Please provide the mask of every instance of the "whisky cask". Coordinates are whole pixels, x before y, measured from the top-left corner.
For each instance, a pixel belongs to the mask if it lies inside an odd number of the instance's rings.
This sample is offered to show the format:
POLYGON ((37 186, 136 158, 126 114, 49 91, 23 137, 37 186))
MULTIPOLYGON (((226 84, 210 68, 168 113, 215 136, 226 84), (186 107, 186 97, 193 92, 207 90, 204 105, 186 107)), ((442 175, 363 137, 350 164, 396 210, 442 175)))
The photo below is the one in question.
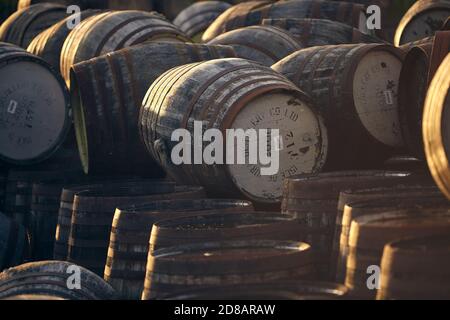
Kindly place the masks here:
POLYGON ((203 1, 192 4, 179 13, 173 22, 176 25, 184 32, 196 42, 201 42, 202 37, 204 32, 214 20, 224 12, 231 7, 231 4, 223 1, 203 1))
POLYGON ((0 160, 16 165, 28 165, 42 162, 52 156, 64 142, 67 136, 71 122, 69 102, 69 95, 62 79, 52 67, 43 60, 16 46, 0 42, 0 78, 9 80, 0 82, 0 141, 0 160))
POLYGON ((382 44, 348 44, 350 45, 322 46, 300 50, 277 63, 272 68, 286 76, 311 97, 323 114, 329 134, 329 142, 328 169, 343 169, 370 168, 383 162, 394 152, 401 150, 404 145, 400 128, 397 96, 399 81, 403 58, 403 51, 394 47, 382 44))
POLYGON ((72 106, 74 110, 74 119, 80 155, 85 172, 90 174, 114 172, 130 174, 134 173, 141 174, 146 172, 150 175, 157 176, 162 175, 162 170, 149 155, 139 137, 138 120, 139 108, 149 87, 158 77, 171 68, 190 63, 228 57, 235 57, 237 53, 229 46, 211 46, 196 44, 169 42, 165 43, 154 43, 150 42, 122 50, 77 64, 71 70, 71 81, 72 85, 71 96, 72 106))
POLYGON ((222 19, 219 17, 207 30, 204 35, 204 40, 208 41, 222 33, 247 26, 258 25, 262 23, 264 19, 291 18, 311 18, 326 19, 341 22, 347 24, 360 30, 365 33, 368 32, 366 23, 365 6, 360 4, 344 2, 340 2, 313 0, 298 0, 296 1, 281 1, 261 7, 258 7, 249 11, 244 10, 244 12, 230 19, 222 19))
POLYGON ((70 69, 74 64, 115 51, 141 43, 151 41, 189 42, 186 35, 174 25, 168 21, 160 14, 141 11, 111 11, 98 14, 84 20, 69 34, 64 43, 61 55, 60 68, 65 81, 70 88, 70 69))
POLYGON ((375 299, 377 292, 374 290, 369 290, 367 283, 368 276, 367 271, 370 266, 380 266, 384 247, 387 244, 393 241, 414 236, 425 236, 443 233, 448 233, 450 228, 450 218, 449 213, 448 209, 411 209, 399 210, 364 216, 358 218, 353 221, 351 226, 349 244, 349 255, 347 261, 347 271, 345 285, 350 289, 353 296, 362 299, 375 299))
MULTIPOLYGON (((206 29, 202 37, 202 42, 207 42, 211 40, 219 35, 228 31, 232 30, 232 24, 234 24, 234 19, 239 17, 243 17, 253 10, 274 2, 270 0, 264 0, 258 1, 248 1, 236 4, 229 8, 216 18, 212 24, 206 29), (226 25, 230 24, 230 26, 226 25)), ((235 28, 243 27, 239 25, 235 28)))
POLYGON ((40 33, 66 17, 66 7, 60 5, 48 3, 41 3, 19 10, 8 18, 0 27, 0 41, 11 43, 26 49, 35 37, 40 33))
POLYGON ((423 132, 426 158, 431 172, 434 179, 443 193, 450 199, 450 175, 448 159, 449 149, 449 139, 450 135, 448 127, 448 110, 450 110, 450 79, 448 75, 450 71, 450 53, 445 58, 434 77, 430 85, 425 103, 423 122, 423 132))
POLYGON ((224 285, 251 284, 278 282, 284 280, 307 279, 312 271, 313 263, 311 256, 311 247, 307 244, 299 242, 260 240, 245 240, 241 241, 210 242, 191 245, 180 245, 175 247, 159 250, 149 254, 146 277, 142 300, 156 299, 186 291, 219 287, 224 285))
POLYGON ((132 206, 128 208, 117 208, 114 218, 109 245, 107 262, 105 268, 104 277, 119 293, 122 298, 131 300, 140 299, 144 284, 149 246, 149 241, 153 225, 162 220, 198 215, 223 214, 236 216, 238 214, 249 214, 254 210, 250 202, 240 200, 200 199, 186 199, 184 200, 158 201, 140 206, 132 206))
POLYGON ((413 41, 428 37, 433 36, 436 31, 440 30, 446 20, 450 14, 450 1, 446 0, 419 0, 410 8, 398 25, 395 35, 394 44, 397 46, 413 41))
POLYGON ((110 187, 106 186, 103 190, 94 190, 82 192, 77 194, 74 199, 70 236, 69 237, 68 256, 67 260, 83 266, 99 275, 103 275, 106 261, 110 236, 114 215, 116 208, 126 206, 146 203, 158 200, 171 199, 186 199, 204 197, 203 188, 197 187, 175 186, 171 183, 152 181, 137 183, 133 186, 125 187, 110 187))
MULTIPOLYGON (((167 72, 154 82, 143 102, 139 120, 142 138, 151 154, 166 168, 168 173, 179 183, 201 185, 213 196, 228 197, 244 196, 256 202, 270 204, 281 203, 283 178, 303 172, 319 172, 325 160, 328 146, 328 138, 321 118, 314 110, 307 97, 283 76, 262 65, 244 59, 220 59, 207 62, 192 64, 175 68, 167 72), (183 142, 176 144, 171 137, 174 129, 187 129, 191 136, 195 136, 207 129, 216 129, 229 133, 233 129, 249 130, 259 136, 261 141, 266 141, 267 137, 261 129, 265 130, 269 129, 274 140, 268 144, 276 146, 277 129, 280 136, 286 136, 285 147, 279 153, 279 170, 267 170, 262 165, 252 165, 258 161, 242 160, 238 162, 235 158, 236 152, 230 150, 245 149, 243 145, 239 146, 244 139, 235 139, 239 143, 228 143, 228 154, 221 160, 222 155, 216 154, 215 164, 208 165, 211 159, 199 162, 198 156, 208 147, 205 142, 201 149, 190 153, 197 154, 194 159, 190 159, 189 152, 181 159, 172 159, 172 150, 183 145, 185 149, 191 149, 190 145, 183 142), (189 166, 189 162, 202 163, 202 165, 189 166), (251 165, 234 165, 243 162, 251 165)), ((257 144, 247 143, 248 151, 254 156, 253 149, 257 144)))
POLYGON ((448 300, 450 297, 449 287, 450 253, 449 248, 450 240, 447 234, 425 237, 417 237, 413 236, 411 239, 396 241, 385 246, 381 264, 381 272, 380 289, 377 296, 378 300, 448 300))
POLYGON ((116 299, 116 292, 105 281, 91 272, 81 267, 66 262, 54 261, 44 261, 42 262, 28 263, 15 268, 9 269, 0 274, 0 299, 3 299, 20 295, 49 295, 63 299, 72 300, 112 300, 116 299), (80 276, 80 289, 74 290, 69 288, 68 284, 74 283, 71 278, 76 271, 80 276))
POLYGON ((307 19, 286 18, 282 19, 264 19, 262 24, 276 27, 288 31, 300 44, 304 48, 316 46, 345 44, 362 43, 375 43, 382 42, 382 40, 364 33, 357 29, 344 23, 325 19, 307 19))
POLYGON ((239 58, 241 58, 258 62, 269 67, 280 60, 294 52, 302 48, 298 42, 287 32, 278 28, 270 26, 251 26, 238 29, 222 34, 207 43, 211 45, 229 45, 234 48, 239 58))
POLYGON ((29 244, 27 234, 25 228, 21 225, 15 222, 4 214, 0 212, 0 272, 6 268, 17 266, 23 262, 25 258, 28 258, 29 250, 29 244))
POLYGON ((68 28, 74 23, 75 19, 79 19, 80 22, 87 18, 100 13, 100 10, 87 10, 82 12, 79 14, 74 14, 69 16, 45 30, 36 36, 27 48, 27 51, 35 55, 40 57, 50 64, 54 69, 59 71, 61 56, 61 52, 65 41, 72 29, 68 28))

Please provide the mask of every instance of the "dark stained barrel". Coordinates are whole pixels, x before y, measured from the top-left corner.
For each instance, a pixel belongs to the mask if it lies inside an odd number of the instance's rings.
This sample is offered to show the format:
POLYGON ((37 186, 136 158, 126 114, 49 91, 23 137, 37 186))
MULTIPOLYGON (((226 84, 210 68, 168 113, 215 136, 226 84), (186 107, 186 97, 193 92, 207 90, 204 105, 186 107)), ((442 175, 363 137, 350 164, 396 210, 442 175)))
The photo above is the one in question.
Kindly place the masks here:
POLYGON ((63 299, 72 300, 112 300, 116 299, 116 293, 105 281, 91 272, 81 267, 66 262, 54 261, 42 261, 44 262, 29 263, 7 270, 0 274, 0 299, 3 299, 20 295, 49 295, 63 299), (80 289, 68 288, 73 285, 75 286, 78 284, 72 279, 74 274, 80 275, 80 289))
POLYGON ((25 258, 28 258, 29 250, 29 244, 27 234, 25 228, 0 212, 0 273, 3 269, 19 265, 23 262, 25 258))
POLYGON ((293 216, 285 215, 278 213, 261 212, 249 213, 242 212, 240 213, 233 213, 206 215, 197 215, 190 217, 161 221, 154 224, 153 227, 150 240, 150 251, 155 251, 164 248, 172 247, 181 244, 247 239, 252 240, 260 239, 265 240, 299 240, 300 235, 293 216))
POLYGON ((18 0, 18 9, 24 9, 36 4, 45 3, 50 3, 57 4, 65 6, 75 5, 79 7, 83 10, 84 9, 92 8, 97 9, 104 8, 104 9, 108 8, 106 4, 110 1, 108 0, 18 0))
POLYGON ((165 297, 164 300, 181 300, 185 301, 198 300, 250 300, 255 301, 278 300, 299 300, 303 301, 312 300, 345 300, 348 294, 348 290, 345 286, 337 284, 305 281, 285 281, 272 284, 259 284, 249 285, 223 286, 210 289, 187 292, 165 297))
POLYGON ((77 179, 80 177, 81 173, 77 171, 71 172, 72 171, 34 170, 12 170, 9 172, 6 191, 6 198, 5 211, 12 214, 15 220, 28 228, 31 222, 31 214, 30 212, 32 200, 32 191, 34 183, 57 180, 64 181, 69 183, 73 179, 77 179))
MULTIPOLYGON (((232 198, 244 196, 255 202, 270 204, 279 204, 282 198, 282 178, 304 172, 319 172, 325 160, 327 151, 327 135, 321 117, 317 115, 307 97, 283 76, 264 66, 247 60, 239 59, 222 59, 183 66, 168 71, 153 83, 143 103, 139 119, 141 135, 152 155, 166 168, 168 172, 178 183, 200 185, 204 186, 211 196, 232 198), (259 165, 234 165, 229 163, 239 163, 231 153, 223 157, 216 154, 216 164, 207 165, 208 159, 200 165, 188 165, 196 159, 189 159, 188 151, 180 163, 177 158, 174 163, 171 154, 179 151, 173 149, 181 146, 190 149, 191 145, 185 142, 176 143, 170 138, 175 129, 186 129, 193 135, 196 126, 197 131, 213 128, 221 130, 240 129, 261 134, 262 130, 279 130, 280 136, 287 136, 286 147, 279 152, 279 172, 272 172, 259 165), (199 125, 200 120, 204 124, 202 129, 199 125), (224 161, 231 158, 235 161, 224 161)), ((246 149, 242 144, 239 148, 239 138, 238 143, 234 143, 235 150, 246 149)), ((234 150, 230 142, 227 150, 234 150)), ((259 161, 242 161, 251 164, 259 161)), ((263 142, 268 137, 262 137, 263 142)))
POLYGON ((140 299, 143 290, 149 247, 149 240, 154 223, 163 220, 195 215, 212 214, 216 215, 220 213, 233 215, 253 212, 253 207, 250 202, 239 200, 198 199, 196 200, 183 200, 157 201, 140 206, 134 206, 127 208, 118 208, 114 217, 109 246, 107 262, 105 268, 104 278, 117 290, 123 299, 140 299))
POLYGON ((232 6, 228 3, 223 1, 202 1, 193 4, 179 13, 173 22, 176 25, 184 32, 196 42, 201 42, 201 40, 203 33, 216 18, 229 8, 232 6))
MULTIPOLYGON (((235 18, 239 17, 244 16, 253 10, 267 5, 274 2, 270 0, 264 0, 258 1, 247 1, 240 3, 236 4, 229 8, 216 18, 214 22, 210 26, 208 29, 206 29, 202 37, 202 42, 207 42, 211 40, 221 34, 231 30, 226 29, 227 23, 231 23, 235 18)), ((239 28, 240 26, 236 27, 239 28)))
POLYGON ((441 30, 444 23, 450 14, 450 2, 445 0, 419 0, 411 7, 400 22, 397 28, 394 41, 395 45, 399 46, 406 43, 428 37, 433 35, 437 30, 441 30))
POLYGON ((276 282, 284 280, 308 279, 314 268, 311 253, 311 247, 307 244, 299 242, 260 240, 245 240, 241 241, 209 242, 200 244, 184 245, 159 250, 149 255, 148 260, 146 277, 142 300, 156 299, 183 292, 201 289, 213 288, 221 285, 252 284, 276 282))
POLYGON ((301 1, 282 1, 256 8, 250 11, 246 11, 232 18, 226 19, 219 18, 205 31, 203 39, 208 41, 222 33, 246 26, 257 25, 261 24, 264 19, 291 18, 309 18, 326 19, 341 22, 349 25, 367 33, 365 6, 360 4, 344 2, 339 2, 312 0, 303 0, 301 1))
POLYGON ((447 209, 411 209, 399 210, 388 212, 359 217, 352 222, 349 243, 349 255, 347 261, 347 272, 345 284, 351 291, 351 295, 359 299, 374 299, 377 293, 376 290, 368 290, 367 281, 369 276, 367 273, 369 266, 380 266, 384 247, 388 243, 410 237, 418 237, 446 233, 450 232, 450 213, 447 205, 447 209))
POLYGON ((76 194, 85 191, 92 190, 96 188, 100 190, 104 189, 108 184, 108 188, 117 187, 124 187, 133 185, 137 182, 142 182, 142 180, 134 179, 131 177, 119 177, 115 180, 111 180, 98 178, 88 179, 84 185, 72 185, 64 188, 61 193, 60 204, 59 208, 54 247, 54 253, 53 260, 65 261, 67 258, 68 244, 70 233, 74 199, 76 194))
POLYGON ((70 23, 73 23, 74 19, 78 18, 81 21, 101 12, 98 10, 87 10, 82 12, 79 14, 74 14, 64 19, 37 35, 30 44, 27 49, 27 51, 42 58, 50 64, 51 64, 54 69, 59 71, 60 65, 61 52, 65 41, 72 29, 69 28, 70 23))
POLYGON ((394 47, 382 44, 351 44, 349 45, 323 46, 310 48, 298 51, 275 64, 272 68, 286 76, 311 97, 322 112, 329 134, 329 139, 328 169, 343 169, 370 168, 381 163, 404 146, 400 128, 397 95, 403 56, 403 51, 394 47))
POLYGON ((401 155, 399 156, 395 156, 387 160, 383 165, 383 170, 394 171, 402 171, 402 170, 411 172, 421 174, 428 172, 428 168, 426 162, 415 157, 407 155, 401 155))
POLYGON ((161 175, 161 169, 149 155, 139 137, 138 118, 140 105, 149 87, 158 77, 171 68, 190 63, 207 60, 236 56, 235 51, 229 46, 209 46, 196 44, 168 42, 166 43, 148 43, 125 49, 75 65, 71 72, 72 89, 71 93, 74 112, 74 118, 80 154, 85 172, 90 173, 108 173, 112 171, 125 173, 136 172, 140 174, 147 172, 156 176, 161 175))
MULTIPOLYGON (((373 194, 373 198, 369 200, 354 200, 349 202, 344 208, 341 230, 338 245, 336 245, 338 251, 338 255, 336 274, 336 281, 342 284, 345 280, 347 259, 349 254, 349 240, 351 223, 355 219, 362 216, 385 211, 390 211, 395 209, 422 208, 447 205, 447 200, 434 189, 423 188, 422 193, 420 190, 412 191, 404 191, 401 189, 390 189, 391 192, 395 192, 383 198, 376 198, 373 194)), ((338 243, 336 238, 334 244, 338 243)))
POLYGON ((415 237, 405 240, 396 241, 385 246, 381 263, 381 267, 382 273, 381 278, 380 289, 378 292, 377 299, 382 300, 446 300, 450 299, 449 286, 450 272, 450 239, 447 233, 442 235, 425 237, 415 237))
POLYGON ((292 18, 290 19, 264 19, 262 24, 280 28, 289 32, 293 38, 297 40, 303 48, 325 45, 351 44, 356 43, 373 43, 382 42, 381 40, 367 34, 362 33, 360 30, 346 24, 340 22, 323 19, 298 19, 292 18))
POLYGON ((156 181, 147 181, 133 185, 122 187, 106 187, 101 190, 95 188, 90 191, 86 191, 76 194, 73 205, 73 210, 67 260, 83 266, 99 275, 103 275, 104 271, 113 219, 115 211, 117 207, 146 203, 158 200, 200 198, 204 196, 203 188, 197 187, 175 186, 171 183, 156 181))
POLYGON ((362 188, 388 186, 404 183, 410 183, 417 178, 406 172, 362 171, 343 172, 322 173, 315 175, 302 175, 289 178, 285 180, 284 185, 282 212, 295 215, 296 219, 301 223, 303 236, 301 240, 311 244, 319 266, 320 279, 326 280, 330 278, 334 279, 337 252, 332 252, 334 233, 340 234, 340 229, 336 229, 340 224, 340 218, 338 214, 338 201, 340 192, 352 188, 362 188))
POLYGON ((449 124, 450 96, 449 92, 450 84, 450 77, 448 77, 450 70, 450 54, 448 54, 432 80, 427 96, 424 109, 423 130, 424 141, 426 157, 429 167, 434 179, 443 193, 450 199, 450 174, 448 162, 450 149, 449 137, 450 137, 448 122, 449 124))
POLYGON ((432 44, 423 44, 425 45, 414 46, 406 55, 400 76, 399 89, 399 102, 400 120, 403 138, 406 145, 411 152, 422 159, 425 158, 424 151, 422 131, 423 109, 428 87, 428 81, 429 61, 431 54, 432 44))
POLYGON ((270 26, 252 26, 238 29, 222 34, 208 42, 208 44, 215 45, 229 45, 236 49, 237 57, 259 62, 269 67, 280 60, 294 52, 302 48, 298 42, 286 31, 270 26))
POLYGON ((8 18, 0 27, 0 41, 11 43, 26 49, 35 37, 40 33, 66 17, 66 7, 60 5, 47 3, 41 3, 19 10, 8 18))
POLYGON ((64 142, 71 124, 68 92, 61 77, 42 59, 32 55, 19 47, 4 43, 0 43, 0 78, 9 80, 0 82, 0 133, 0 159, 16 165, 26 165, 44 161, 53 155, 64 142))
POLYGON ((400 76, 399 93, 399 100, 400 120, 403 137, 406 144, 410 152, 421 159, 425 159, 425 154, 423 142, 423 113, 425 101, 429 85, 442 61, 450 50, 450 31, 437 31, 431 42, 425 44, 412 47, 407 53, 400 76))
POLYGON ((114 51, 144 42, 155 41, 189 42, 186 35, 174 25, 168 21, 160 14, 141 11, 110 11, 95 15, 81 22, 67 37, 62 49, 60 66, 61 72, 70 88, 70 68, 75 64, 114 51))
POLYGON ((154 6, 155 10, 164 14, 171 21, 176 18, 177 15, 184 9, 188 7, 193 4, 196 0, 166 0, 162 1, 154 1, 154 6))
POLYGON ((61 194, 64 187, 65 183, 61 182, 44 182, 44 183, 35 183, 32 190, 31 213, 31 234, 32 256, 33 261, 39 261, 52 260, 53 256, 55 237, 61 194))

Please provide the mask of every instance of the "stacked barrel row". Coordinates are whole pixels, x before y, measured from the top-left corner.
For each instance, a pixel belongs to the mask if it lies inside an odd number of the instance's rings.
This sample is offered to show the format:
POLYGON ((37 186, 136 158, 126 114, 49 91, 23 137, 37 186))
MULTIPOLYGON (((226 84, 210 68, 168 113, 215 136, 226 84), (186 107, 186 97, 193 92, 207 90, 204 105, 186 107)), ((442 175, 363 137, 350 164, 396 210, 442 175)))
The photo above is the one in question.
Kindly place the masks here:
POLYGON ((0 204, 1 214, 0 269, 17 266, 0 274, 0 298, 18 298, 36 294, 56 299, 228 299, 237 298, 310 299, 355 299, 449 298, 447 276, 450 182, 447 157, 448 132, 446 122, 448 101, 450 32, 446 20, 450 14, 449 1, 360 1, 302 0, 280 1, 163 1, 84 1, 76 3, 61 1, 20 1, 0 28, 0 104, 0 204), (61 288, 72 268, 77 268, 94 286, 76 294, 61 288), (381 9, 381 29, 373 28, 372 10, 381 9), (265 132, 257 146, 252 146, 252 132, 265 132), (245 142, 227 134, 231 129, 242 133, 245 142), (39 277, 55 277, 50 288, 39 277), (66 9, 72 3, 84 10, 78 13, 66 9), (36 285, 23 286, 18 279, 27 278, 36 285))

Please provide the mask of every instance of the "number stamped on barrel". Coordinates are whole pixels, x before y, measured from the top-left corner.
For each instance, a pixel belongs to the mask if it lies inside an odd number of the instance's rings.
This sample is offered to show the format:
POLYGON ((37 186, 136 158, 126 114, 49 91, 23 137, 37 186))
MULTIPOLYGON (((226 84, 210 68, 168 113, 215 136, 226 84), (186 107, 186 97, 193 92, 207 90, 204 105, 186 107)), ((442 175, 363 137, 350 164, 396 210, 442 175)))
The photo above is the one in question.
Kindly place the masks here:
POLYGON ((196 317, 207 318, 210 316, 258 316, 265 315, 267 316, 276 315, 277 309, 277 305, 250 304, 246 305, 232 304, 228 304, 224 305, 222 304, 215 306, 196 306, 190 305, 182 304, 175 307, 174 315, 179 316, 191 316, 196 317))

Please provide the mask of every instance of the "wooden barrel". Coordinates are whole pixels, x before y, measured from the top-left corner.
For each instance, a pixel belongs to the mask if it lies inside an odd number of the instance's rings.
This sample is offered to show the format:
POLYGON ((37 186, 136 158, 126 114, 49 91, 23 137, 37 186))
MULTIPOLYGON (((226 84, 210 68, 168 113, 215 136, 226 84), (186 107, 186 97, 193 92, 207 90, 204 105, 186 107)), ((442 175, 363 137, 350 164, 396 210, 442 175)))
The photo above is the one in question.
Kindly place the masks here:
POLYGON ((22 295, 26 295, 31 294, 36 295, 49 295, 69 300, 111 300, 116 299, 116 292, 105 281, 91 272, 85 269, 66 262, 54 261, 42 261, 44 262, 29 263, 7 270, 0 274, 0 299, 22 295), (80 275, 80 289, 74 290, 69 288, 68 284, 74 283, 73 278, 74 273, 80 275))
MULTIPOLYGON (((382 39, 388 41, 389 43, 393 43, 395 32, 397 28, 400 21, 408 10, 417 0, 331 0, 334 1, 341 1, 359 3, 365 5, 367 8, 372 5, 377 5, 381 10, 381 17, 380 15, 381 23, 381 29, 374 30, 376 35, 382 39)), ((369 15, 374 14, 371 11, 369 15)))
POLYGON ((293 214, 303 227, 301 230, 303 237, 301 240, 311 244, 319 269, 319 278, 322 280, 334 279, 336 259, 337 259, 336 253, 332 254, 334 234, 340 233, 340 229, 336 230, 338 217, 337 213, 338 205, 339 193, 344 190, 351 188, 365 188, 398 184, 402 181, 408 182, 412 179, 410 174, 406 172, 362 171, 348 171, 342 172, 323 173, 315 175, 302 175, 289 178, 284 181, 283 194, 282 213, 293 214))
POLYGON ((406 43, 428 37, 433 35, 435 31, 440 30, 446 20, 450 14, 450 2, 446 0, 419 0, 411 7, 400 22, 396 30, 394 42, 396 46, 399 46, 406 43))
POLYGON ((33 261, 39 261, 52 260, 53 256, 55 237, 61 194, 64 187, 65 183, 61 182, 48 182, 44 183, 35 183, 32 190, 31 213, 31 234, 32 256, 33 261))
POLYGON ((410 209, 387 212, 360 217, 354 220, 351 225, 349 244, 349 255, 347 261, 347 272, 345 284, 351 291, 352 296, 362 299, 374 299, 377 293, 376 290, 370 290, 367 285, 367 281, 370 276, 367 272, 370 266, 380 266, 384 246, 393 241, 413 236, 417 237, 443 233, 448 233, 450 228, 450 213, 447 205, 447 209, 410 209))
POLYGON ((230 45, 235 49, 238 57, 259 62, 269 67, 280 60, 294 52, 302 48, 298 42, 286 31, 270 26, 252 26, 238 29, 222 34, 208 42, 208 44, 215 45, 230 45))
MULTIPOLYGON (((167 169, 168 173, 179 183, 201 185, 213 196, 228 197, 244 196, 257 203, 278 204, 282 198, 282 178, 304 172, 319 172, 326 158, 328 143, 327 133, 320 116, 313 110, 308 98, 289 81, 271 69, 250 61, 241 59, 221 59, 174 68, 167 72, 154 82, 143 102, 139 120, 142 137, 152 155, 167 169), (267 129, 279 131, 280 136, 285 136, 285 148, 279 152, 279 168, 278 173, 264 172, 261 165, 236 165, 228 163, 238 163, 231 152, 225 156, 235 161, 226 161, 217 155, 216 164, 189 165, 191 159, 186 159, 182 165, 175 165, 172 160, 172 149, 177 145, 171 138, 172 132, 178 128, 186 129, 193 135, 197 132, 212 128, 233 134, 232 129, 241 129, 248 132, 263 132, 267 129), (199 121, 202 121, 203 128, 199 129, 199 121)), ((235 143, 235 148, 246 148, 235 143)), ((227 145, 232 151, 232 141, 227 145)), ((185 148, 192 148, 184 142, 185 148)), ((243 161, 247 163, 257 162, 243 161)))
POLYGON ((0 272, 6 268, 12 267, 20 264, 28 257, 29 247, 28 239, 25 228, 0 212, 0 272))
POLYGON ((381 263, 381 269, 382 271, 380 283, 381 288, 378 292, 377 299, 382 300, 446 300, 450 299, 449 285, 450 255, 450 239, 448 235, 449 234, 425 237, 416 237, 405 240, 396 241, 385 246, 381 263))
POLYGON ((106 187, 102 190, 95 190, 82 192, 77 194, 74 199, 71 226, 68 249, 68 256, 67 260, 83 266, 99 275, 103 275, 104 271, 113 219, 115 211, 117 207, 146 203, 157 200, 174 199, 184 199, 199 198, 204 196, 203 188, 197 187, 175 186, 171 183, 148 181, 128 187, 106 187))
POLYGON ((17 10, 17 4, 18 0, 3 0, 0 4, 0 25, 11 15, 17 10))
POLYGON ((241 241, 211 242, 189 245, 182 245, 156 251, 148 256, 147 270, 142 300, 156 299, 182 292, 200 289, 215 288, 225 285, 269 283, 281 281, 308 278, 314 269, 310 245, 301 242, 260 240, 245 240, 241 241))
POLYGON ((229 8, 232 6, 228 3, 223 1, 202 1, 193 4, 180 12, 173 22, 176 25, 184 32, 196 42, 201 42, 202 36, 204 32, 214 20, 229 8))
POLYGON ((397 96, 400 72, 402 67, 403 51, 394 47, 382 44, 351 44, 349 45, 323 46, 310 48, 298 51, 275 64, 272 68, 289 78, 302 90, 311 96, 323 114, 329 134, 328 169, 350 169, 370 167, 381 163, 404 145, 400 129, 397 96))
POLYGON ((0 41, 11 43, 26 49, 35 37, 40 33, 66 17, 66 7, 60 5, 47 3, 41 3, 19 10, 8 18, 0 27, 0 41))
POLYGON ((224 19, 220 16, 204 33, 203 40, 208 41, 222 33, 246 26, 257 25, 261 24, 264 19, 293 18, 310 18, 327 19, 344 23, 356 28, 366 33, 368 32, 366 23, 365 6, 360 4, 344 2, 339 2, 312 0, 304 0, 300 1, 280 1, 273 4, 269 4, 249 10, 244 10, 240 14, 224 19))
POLYGON ((428 172, 428 168, 426 162, 415 157, 406 155, 401 156, 395 156, 389 159, 384 163, 382 169, 390 171, 407 171, 419 174, 425 174, 428 172))
POLYGON ((340 22, 323 19, 304 19, 287 18, 283 19, 264 19, 262 24, 277 27, 287 31, 291 34, 293 38, 299 42, 302 48, 306 48, 316 46, 361 43, 373 43, 382 42, 381 40, 367 34, 362 33, 360 30, 346 24, 340 22))
POLYGON ((156 201, 142 206, 133 206, 129 208, 118 208, 114 217, 109 246, 107 262, 105 268, 104 278, 117 290, 123 299, 140 299, 143 288, 149 251, 149 241, 153 224, 161 220, 171 219, 193 215, 226 213, 231 215, 237 212, 251 212, 253 208, 250 202, 238 200, 199 199, 195 200, 156 201))
POLYGON ((242 240, 246 239, 253 240, 259 239, 264 240, 299 240, 300 236, 294 218, 289 216, 278 213, 261 212, 249 213, 244 213, 201 215, 157 222, 153 226, 150 239, 150 252, 183 244, 234 240, 242 240))
POLYGON ((70 68, 75 64, 114 51, 144 42, 155 41, 189 42, 187 36, 180 30, 159 14, 140 11, 109 11, 92 16, 81 22, 69 35, 65 40, 61 54, 60 71, 70 88, 70 68))
POLYGON ((80 172, 62 171, 47 171, 37 170, 33 171, 29 170, 10 170, 8 177, 6 192, 5 211, 12 214, 15 220, 26 227, 30 227, 31 220, 31 216, 30 212, 32 200, 32 191, 34 183, 57 180, 68 182, 72 179, 78 179, 80 175, 80 172))
POLYGON ((431 82, 425 103, 423 125, 423 132, 426 156, 429 167, 433 177, 443 193, 450 199, 450 175, 448 157, 450 146, 448 139, 450 135, 447 123, 450 109, 450 77, 447 76, 450 72, 450 54, 448 54, 431 82))
POLYGON ((423 142, 423 113, 425 101, 429 85, 442 61, 450 50, 450 31, 437 31, 431 42, 412 47, 407 53, 401 73, 400 77, 399 92, 399 100, 400 120, 403 137, 406 144, 410 152, 421 159, 425 159, 425 154, 423 142))
POLYGON ((161 175, 161 169, 149 155, 140 139, 138 129, 138 109, 150 85, 162 74, 173 67, 200 61, 237 56, 232 47, 220 46, 211 46, 183 43, 168 43, 149 43, 123 49, 116 52, 75 65, 71 72, 71 81, 72 85, 71 96, 76 131, 81 159, 86 173, 108 173, 112 171, 124 173, 147 173, 156 176, 161 175))
POLYGON ((15 301, 60 301, 67 300, 62 298, 54 296, 46 295, 36 295, 32 294, 34 295, 20 295, 8 297, 0 300, 15 301))
POLYGON ((68 244, 70 233, 74 199, 76 194, 85 191, 96 189, 103 190, 107 184, 108 188, 123 186, 124 187, 136 184, 138 182, 142 182, 142 180, 134 179, 127 177, 118 178, 115 180, 109 179, 102 179, 97 177, 92 179, 88 179, 84 185, 73 185, 65 187, 62 191, 61 194, 60 204, 58 214, 58 219, 55 238, 53 260, 65 261, 67 258, 68 244))
POLYGON ((69 29, 69 23, 73 22, 77 16, 82 21, 87 18, 100 13, 100 10, 85 10, 79 14, 74 14, 64 19, 37 35, 30 44, 27 49, 27 51, 42 58, 50 64, 54 69, 59 71, 60 69, 61 52, 65 41, 72 29, 69 29))
POLYGON ((188 7, 193 4, 196 0, 168 0, 160 1, 156 0, 155 2, 154 0, 154 7, 156 11, 160 12, 166 16, 171 21, 176 18, 179 13, 184 9, 188 7))
POLYGON ((312 300, 344 300, 348 294, 348 290, 345 286, 337 284, 305 281, 294 281, 271 284, 265 284, 243 285, 216 287, 212 289, 207 289, 187 292, 165 297, 165 300, 181 300, 185 301, 198 300, 247 300, 260 301, 273 300, 278 301, 283 300, 299 300, 303 301, 312 300))
POLYGON ((417 191, 415 192, 408 192, 402 193, 402 189, 399 190, 395 190, 399 195, 397 196, 393 195, 383 198, 374 198, 370 200, 360 201, 356 200, 349 203, 345 206, 342 222, 342 230, 340 236, 338 250, 338 256, 336 274, 336 281, 342 283, 345 281, 347 264, 347 259, 349 255, 350 248, 349 243, 351 222, 360 217, 381 212, 398 209, 434 207, 447 205, 447 200, 439 194, 430 190, 430 193, 417 191))
POLYGON ((423 109, 424 104, 428 88, 428 81, 429 61, 431 54, 432 44, 428 43, 426 44, 412 47, 406 55, 400 77, 398 97, 399 101, 399 106, 400 122, 404 141, 410 152, 419 158, 424 159, 424 151, 422 131, 423 109))
POLYGON ((112 0, 106 0, 108 1, 102 0, 18 0, 18 10, 24 9, 36 4, 45 3, 52 3, 61 5, 66 6, 75 5, 79 7, 83 10, 84 9, 105 9, 109 6, 106 5, 112 0))
POLYGON ((71 121, 70 117, 69 96, 66 88, 60 76, 46 62, 18 47, 4 43, 0 43, 0 78, 9 80, 0 82, 0 104, 3 106, 0 111, 0 160, 17 165, 26 165, 44 161, 54 154, 63 143, 69 130, 71 121))

